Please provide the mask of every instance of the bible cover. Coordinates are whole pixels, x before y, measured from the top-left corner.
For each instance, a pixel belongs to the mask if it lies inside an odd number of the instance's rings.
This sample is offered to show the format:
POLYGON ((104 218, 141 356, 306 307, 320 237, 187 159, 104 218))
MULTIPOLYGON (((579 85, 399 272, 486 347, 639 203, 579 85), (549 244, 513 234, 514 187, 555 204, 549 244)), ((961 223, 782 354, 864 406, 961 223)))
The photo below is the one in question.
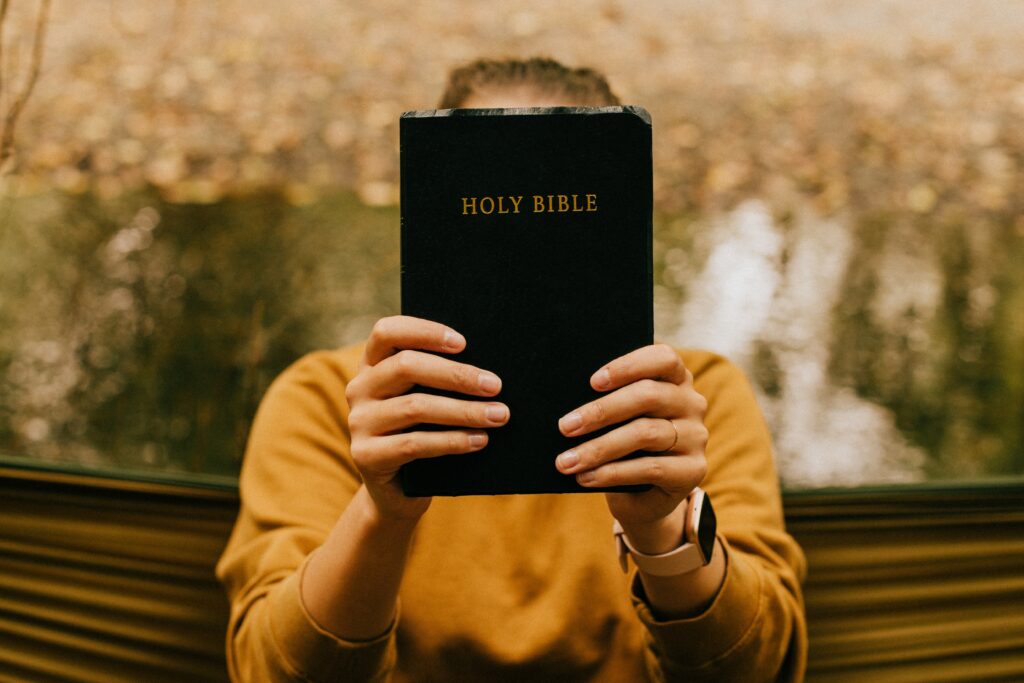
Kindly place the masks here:
POLYGON ((589 376, 610 360, 653 342, 651 121, 647 112, 638 106, 493 109, 464 109, 408 112, 400 118, 402 313, 444 323, 467 337, 465 351, 447 357, 495 372, 504 384, 497 399, 510 407, 510 421, 503 427, 488 429, 489 443, 482 451, 422 459, 404 465, 400 474, 404 492, 410 496, 643 490, 650 487, 586 488, 554 467, 557 454, 596 435, 568 438, 559 433, 557 420, 568 411, 602 395, 589 387, 589 376))

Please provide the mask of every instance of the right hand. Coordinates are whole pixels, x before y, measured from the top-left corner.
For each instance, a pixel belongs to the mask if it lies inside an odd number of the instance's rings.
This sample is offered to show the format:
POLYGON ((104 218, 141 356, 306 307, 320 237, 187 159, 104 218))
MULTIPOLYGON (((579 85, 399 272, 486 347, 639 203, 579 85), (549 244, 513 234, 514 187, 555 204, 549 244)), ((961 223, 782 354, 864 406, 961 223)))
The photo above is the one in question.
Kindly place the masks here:
POLYGON ((379 514, 388 518, 417 519, 427 510, 432 499, 428 497, 405 497, 398 480, 400 466, 415 459, 478 451, 486 445, 488 438, 484 429, 504 425, 509 419, 509 408, 502 403, 457 399, 421 393, 406 393, 416 385, 484 397, 496 396, 501 389, 501 379, 491 372, 425 352, 458 353, 465 349, 466 341, 461 334, 439 323, 407 316, 393 316, 378 320, 367 342, 358 373, 347 385, 352 457, 379 514), (406 431, 419 424, 436 424, 458 428, 444 431, 406 431))

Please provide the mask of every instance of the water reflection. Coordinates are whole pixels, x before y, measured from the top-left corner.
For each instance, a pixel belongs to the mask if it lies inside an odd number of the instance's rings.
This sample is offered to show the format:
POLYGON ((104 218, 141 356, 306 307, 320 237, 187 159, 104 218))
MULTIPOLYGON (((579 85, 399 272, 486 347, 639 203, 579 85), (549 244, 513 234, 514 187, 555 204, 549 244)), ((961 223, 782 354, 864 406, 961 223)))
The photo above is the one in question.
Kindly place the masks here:
POLYGON ((831 324, 831 312, 844 293, 842 285, 853 252, 850 231, 840 220, 819 218, 809 211, 800 215, 786 231, 776 225, 766 205, 751 201, 711 224, 708 238, 713 244, 709 259, 692 286, 681 316, 683 323, 675 336, 680 345, 708 348, 730 357, 755 377, 762 373, 759 352, 771 354, 771 394, 758 385, 759 398, 774 433, 777 459, 784 480, 791 485, 854 485, 869 482, 913 481, 924 478, 925 452, 909 444, 896 427, 893 412, 836 383, 828 371, 835 334, 831 324))
POLYGON ((749 201, 718 218, 693 223, 694 253, 707 255, 694 267, 678 314, 671 317, 672 341, 716 350, 734 359, 750 373, 774 434, 780 471, 789 486, 851 485, 1020 473, 1024 468, 1020 437, 1024 419, 1024 394, 1021 390, 1024 354, 1021 296, 1022 239, 1013 230, 981 221, 948 225, 914 224, 890 215, 881 219, 855 214, 819 215, 809 203, 796 212, 774 213, 766 202, 749 201))

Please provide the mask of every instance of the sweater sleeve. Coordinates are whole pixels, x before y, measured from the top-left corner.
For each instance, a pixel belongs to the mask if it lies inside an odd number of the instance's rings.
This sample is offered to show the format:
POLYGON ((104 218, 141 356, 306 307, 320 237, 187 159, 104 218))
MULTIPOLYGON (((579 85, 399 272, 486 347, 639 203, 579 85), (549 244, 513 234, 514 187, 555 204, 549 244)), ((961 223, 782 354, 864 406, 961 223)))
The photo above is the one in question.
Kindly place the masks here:
POLYGON ((300 601, 300 582, 308 557, 324 540, 362 482, 349 454, 345 394, 346 372, 339 352, 320 352, 308 355, 286 370, 269 388, 253 421, 240 480, 241 508, 233 533, 216 569, 226 588, 231 606, 227 639, 228 668, 232 681, 385 681, 396 664, 395 634, 398 612, 386 631, 374 640, 357 642, 337 638, 316 623, 300 601))
POLYGON ((802 681, 807 653, 807 638, 801 586, 806 570, 805 559, 796 541, 785 532, 779 485, 772 454, 770 435, 748 381, 738 368, 721 357, 708 354, 694 358, 682 355, 695 376, 695 387, 709 400, 705 422, 710 434, 707 448, 708 472, 703 485, 713 501, 718 521, 718 536, 726 556, 726 576, 717 597, 704 612, 689 619, 659 620, 653 616, 635 567, 630 584, 632 604, 645 628, 645 660, 653 681, 802 681))

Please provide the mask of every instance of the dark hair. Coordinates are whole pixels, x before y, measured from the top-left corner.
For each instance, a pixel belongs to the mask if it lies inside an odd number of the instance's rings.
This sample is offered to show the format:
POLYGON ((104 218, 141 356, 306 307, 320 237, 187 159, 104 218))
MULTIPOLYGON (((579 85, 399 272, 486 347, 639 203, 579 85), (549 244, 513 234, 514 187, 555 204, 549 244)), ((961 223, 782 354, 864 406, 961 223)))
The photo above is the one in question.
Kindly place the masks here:
POLYGON ((447 86, 438 106, 443 109, 459 107, 475 93, 493 88, 525 86, 545 95, 563 95, 582 106, 603 106, 620 104, 619 99, 611 90, 604 76, 590 68, 570 68, 552 59, 535 57, 524 60, 516 59, 481 59, 450 71, 447 86))

